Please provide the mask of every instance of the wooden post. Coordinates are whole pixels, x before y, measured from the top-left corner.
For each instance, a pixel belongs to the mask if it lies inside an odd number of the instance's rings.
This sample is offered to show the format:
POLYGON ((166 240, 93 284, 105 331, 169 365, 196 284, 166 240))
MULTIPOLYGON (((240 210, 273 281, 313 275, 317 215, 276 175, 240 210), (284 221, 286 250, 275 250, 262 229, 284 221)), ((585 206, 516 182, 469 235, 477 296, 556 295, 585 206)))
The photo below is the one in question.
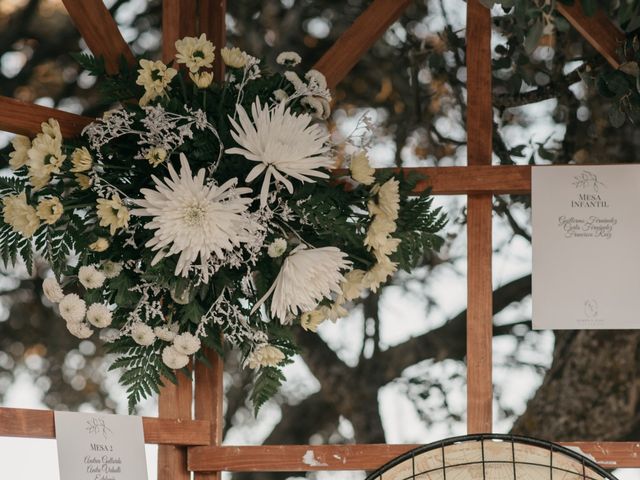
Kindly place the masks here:
POLYGON ((216 48, 216 57, 214 63, 214 79, 218 82, 222 82, 224 77, 224 63, 220 54, 220 50, 226 45, 226 25, 225 21, 226 13, 226 0, 200 0, 199 5, 199 32, 206 34, 208 39, 213 43, 216 48))
MULTIPOLYGON (((468 195, 467 216, 468 267, 467 286, 468 290, 467 337, 467 425, 469 433, 491 432, 492 426, 492 193, 468 195)), ((493 119, 491 91, 491 12, 477 0, 467 0, 466 52, 467 74, 467 128, 468 162, 470 166, 491 164, 493 119)))
POLYGON ((196 23, 197 17, 196 0, 163 0, 162 5, 162 57, 164 62, 168 63, 175 58, 175 41, 186 36, 194 36, 196 32, 196 23))

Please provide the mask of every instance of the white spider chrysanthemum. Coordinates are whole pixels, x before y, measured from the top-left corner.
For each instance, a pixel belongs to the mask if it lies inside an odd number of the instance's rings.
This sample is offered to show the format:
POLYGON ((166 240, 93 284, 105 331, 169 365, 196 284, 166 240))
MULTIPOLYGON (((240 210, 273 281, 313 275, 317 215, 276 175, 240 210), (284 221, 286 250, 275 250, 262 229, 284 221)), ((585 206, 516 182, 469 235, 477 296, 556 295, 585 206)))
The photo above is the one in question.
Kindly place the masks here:
POLYGON ((248 207, 252 200, 241 196, 252 192, 251 188, 235 188, 237 179, 230 180, 220 186, 205 183, 205 170, 201 169, 194 178, 185 155, 180 154, 181 168, 179 175, 169 164, 169 177, 162 180, 152 176, 157 190, 145 189, 140 190, 145 198, 133 202, 141 208, 132 210, 133 215, 153 217, 151 221, 144 228, 156 230, 152 239, 145 244, 157 253, 152 261, 153 266, 163 258, 180 253, 175 270, 176 275, 187 276, 190 268, 196 261, 199 255, 203 273, 207 279, 207 263, 213 254, 223 260, 225 253, 250 240, 253 224, 246 214, 248 207))
POLYGON ((305 245, 300 245, 285 259, 278 275, 270 289, 256 305, 254 311, 273 293, 271 304, 271 314, 279 319, 281 323, 286 323, 291 315, 295 316, 302 312, 314 310, 322 299, 329 298, 332 292, 341 293, 341 284, 345 279, 340 270, 349 269, 351 262, 345 259, 346 254, 335 247, 327 247, 308 249, 305 245))
POLYGON ((322 168, 331 169, 334 163, 330 154, 329 135, 320 125, 310 124, 312 117, 306 114, 295 115, 282 101, 270 110, 268 105, 262 106, 257 98, 251 109, 251 119, 241 104, 237 106, 238 122, 230 117, 232 126, 231 135, 240 147, 227 149, 227 153, 241 155, 252 161, 259 162, 250 172, 245 181, 250 182, 265 172, 260 195, 261 207, 266 206, 271 178, 273 176, 277 182, 281 182, 289 192, 293 194, 293 185, 286 175, 304 182, 315 182, 312 177, 329 178, 329 174, 316 170, 322 168))

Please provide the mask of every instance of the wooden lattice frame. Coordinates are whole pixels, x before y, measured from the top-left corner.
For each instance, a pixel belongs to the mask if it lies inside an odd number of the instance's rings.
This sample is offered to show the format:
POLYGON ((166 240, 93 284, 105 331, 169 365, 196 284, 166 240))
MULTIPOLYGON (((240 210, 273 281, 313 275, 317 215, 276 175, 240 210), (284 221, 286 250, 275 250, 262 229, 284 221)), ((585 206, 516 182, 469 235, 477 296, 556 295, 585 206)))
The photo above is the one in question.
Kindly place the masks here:
MULTIPOLYGON (((467 411, 468 433, 489 432, 492 427, 492 250, 492 196, 496 194, 528 194, 532 187, 530 166, 492 166, 491 49, 491 13, 476 0, 467 0, 468 167, 427 167, 418 169, 430 178, 416 190, 431 186, 434 194, 468 194, 468 222, 467 411)), ((145 442, 159 444, 158 480, 187 480, 193 470, 196 480, 220 480, 220 471, 292 471, 373 469, 416 445, 350 445, 222 446, 223 363, 215 353, 208 351, 207 355, 214 368, 196 365, 193 382, 182 376, 179 384, 166 386, 159 396, 159 418, 143 418, 145 442), (312 450, 318 466, 310 466, 302 460, 308 450, 312 450)), ((363 55, 410 4, 412 0, 375 0, 315 65, 324 73, 331 87, 335 87, 363 55)), ((203 32, 218 46, 225 45, 226 0, 163 0, 163 58, 167 60, 173 57, 175 39, 203 32)), ((121 59, 134 63, 134 57, 102 0, 62 0, 67 11, 93 53, 104 57, 108 71, 115 72, 121 59)), ((0 130, 33 136, 39 132, 41 123, 51 117, 59 119, 63 136, 75 136, 93 119, 0 96, 0 130)), ((587 18, 577 1, 573 7, 557 3, 557 8, 584 37, 616 68, 620 65, 615 50, 625 37, 603 13, 587 18)), ((52 411, 0 408, 0 436, 56 438, 52 411)), ((564 444, 576 446, 607 468, 640 467, 640 444, 633 442, 580 442, 564 444)), ((224 67, 218 58, 214 68, 217 79, 222 78, 224 67)))

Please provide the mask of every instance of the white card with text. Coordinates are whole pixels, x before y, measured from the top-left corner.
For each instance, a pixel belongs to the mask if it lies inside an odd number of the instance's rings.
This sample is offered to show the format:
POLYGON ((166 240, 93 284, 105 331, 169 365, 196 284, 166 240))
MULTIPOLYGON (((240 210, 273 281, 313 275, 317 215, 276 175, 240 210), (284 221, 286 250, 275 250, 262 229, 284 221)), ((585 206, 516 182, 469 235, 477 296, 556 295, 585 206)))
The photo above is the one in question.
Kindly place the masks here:
POLYGON ((60 478, 64 480, 147 480, 147 472, 142 421, 141 417, 132 416, 60 412, 55 412, 55 422, 60 478))
POLYGON ((585 166, 562 166, 534 167, 532 171, 532 213, 533 259, 532 295, 533 301, 533 327, 539 329, 640 329, 640 165, 589 165, 585 166))

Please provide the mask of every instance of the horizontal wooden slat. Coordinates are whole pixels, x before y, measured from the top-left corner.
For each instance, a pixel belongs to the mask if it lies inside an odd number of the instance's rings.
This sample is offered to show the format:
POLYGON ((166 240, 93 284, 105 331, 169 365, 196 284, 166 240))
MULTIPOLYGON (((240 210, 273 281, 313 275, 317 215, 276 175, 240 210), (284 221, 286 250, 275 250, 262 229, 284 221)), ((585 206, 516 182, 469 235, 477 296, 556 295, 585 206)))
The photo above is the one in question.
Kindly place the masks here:
POLYGON ((134 56, 119 30, 117 24, 102 0, 62 0, 74 24, 84 39, 89 48, 95 56, 104 58, 107 72, 113 74, 118 72, 121 56, 130 64, 135 64, 134 56))
MULTIPOLYGON (((419 193, 431 186, 433 194, 444 195, 470 194, 479 193, 508 194, 525 194, 531 191, 531 167, 527 165, 501 166, 479 165, 475 166, 445 167, 410 167, 401 169, 407 174, 413 171, 428 178, 419 182, 416 187, 415 193, 419 193)), ((348 170, 340 169, 334 172, 335 178, 344 175, 348 175, 348 170)), ((393 169, 396 173, 399 169, 393 169)))
POLYGON ((349 72, 366 52, 385 32, 390 25, 399 18, 403 11, 411 4, 413 0, 375 0, 353 23, 321 58, 313 67, 325 75, 330 88, 335 87, 349 72))
POLYGON ((575 1, 570 5, 559 2, 556 3, 558 10, 587 41, 615 68, 620 67, 620 61, 617 50, 625 39, 623 32, 612 22, 602 10, 598 10, 594 15, 588 16, 584 13, 580 1, 575 1))
POLYGON ((94 119, 82 116, 52 108, 42 106, 23 102, 10 98, 0 96, 0 130, 28 136, 32 137, 41 131, 41 123, 46 121, 50 118, 55 118, 59 122, 63 137, 74 137, 79 136, 83 128, 94 119))
MULTIPOLYGON (((164 419, 149 417, 143 417, 144 434, 146 443, 155 444, 194 445, 208 445, 210 437, 210 423, 206 421, 164 419)), ((55 438, 54 412, 49 410, 18 409, 12 408, 0 408, 0 436, 34 438, 55 438)))
MULTIPOLYGON (((373 444, 371 445, 303 445, 194 447, 189 449, 189 470, 197 471, 268 472, 283 471, 291 472, 320 471, 375 470, 391 460, 419 446, 417 445, 387 445, 373 444)), ((633 442, 580 442, 562 444, 594 460, 605 468, 640 468, 640 444, 633 442)))

